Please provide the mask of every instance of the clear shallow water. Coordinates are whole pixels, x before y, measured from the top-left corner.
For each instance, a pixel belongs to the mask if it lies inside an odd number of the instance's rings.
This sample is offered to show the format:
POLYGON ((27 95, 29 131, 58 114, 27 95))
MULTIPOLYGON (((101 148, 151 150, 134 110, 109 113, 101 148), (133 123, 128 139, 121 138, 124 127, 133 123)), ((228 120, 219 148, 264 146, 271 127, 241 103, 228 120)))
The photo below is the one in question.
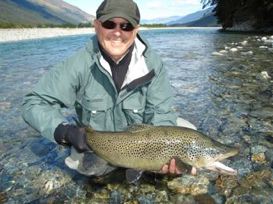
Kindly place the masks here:
MULTIPOLYGON (((261 40, 262 36, 220 33, 215 29, 174 29, 170 30, 153 30, 141 31, 162 57, 166 65, 175 94, 175 108, 180 116, 192 122, 203 132, 224 143, 236 145, 241 147, 240 157, 227 162, 239 170, 240 179, 251 173, 262 169, 269 169, 272 173, 273 144, 273 85, 272 78, 268 78, 262 74, 266 72, 273 78, 272 43, 266 43, 261 40), (238 48, 233 53, 229 48, 238 48)), ((27 126, 21 118, 21 105, 23 96, 29 92, 40 77, 54 64, 71 55, 88 41, 89 35, 78 36, 0 44, 0 186, 0 202, 15 203, 62 201, 90 201, 94 196, 94 192, 103 192, 104 188, 98 190, 90 184, 90 179, 81 176, 65 167, 63 160, 68 153, 66 149, 59 147, 40 137, 38 133, 27 126)), ((265 192, 272 193, 273 183, 262 185, 265 192)), ((217 203, 222 203, 226 200, 218 199, 220 192, 211 192, 217 203)), ((101 200, 109 200, 109 188, 101 200)), ((263 196, 259 201, 270 201, 270 197, 263 196)), ((141 204, 141 198, 131 197, 131 200, 137 199, 141 204)), ((256 201, 255 194, 251 198, 256 201)), ((152 202, 154 198, 147 199, 152 202)), ((148 194, 139 194, 143 196, 148 194)))

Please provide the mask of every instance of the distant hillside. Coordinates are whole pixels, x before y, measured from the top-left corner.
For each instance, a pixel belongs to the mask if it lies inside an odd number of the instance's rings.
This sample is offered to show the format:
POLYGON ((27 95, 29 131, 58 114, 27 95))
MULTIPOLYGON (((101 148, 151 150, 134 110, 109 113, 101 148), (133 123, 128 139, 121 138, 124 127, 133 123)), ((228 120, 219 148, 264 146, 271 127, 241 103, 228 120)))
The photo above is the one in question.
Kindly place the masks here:
POLYGON ((217 19, 214 15, 214 7, 211 7, 206 9, 198 11, 180 18, 174 21, 168 22, 167 25, 170 26, 197 26, 204 27, 213 26, 217 26, 217 19))
POLYGON ((78 8, 67 3, 61 0, 4 0, 0 0, 0 27, 30 27, 48 25, 56 25, 70 24, 77 25, 81 23, 87 23, 91 22, 94 17, 86 13, 78 8))
POLYGON ((218 26, 217 19, 214 15, 214 7, 209 7, 211 8, 204 9, 185 16, 174 16, 163 18, 158 18, 147 20, 145 20, 145 19, 141 21, 141 24, 164 24, 168 26, 180 26, 207 27, 212 26, 210 27, 217 26, 218 26))
POLYGON ((217 18, 213 15, 215 14, 211 14, 206 16, 205 16, 197 20, 190 22, 189 22, 182 24, 174 24, 171 26, 179 26, 196 27, 214 27, 219 26, 221 25, 217 22, 217 18))
POLYGON ((174 21, 181 18, 181 16, 172 16, 170 17, 161 18, 147 19, 143 19, 141 20, 141 24, 166 24, 171 21, 174 21))

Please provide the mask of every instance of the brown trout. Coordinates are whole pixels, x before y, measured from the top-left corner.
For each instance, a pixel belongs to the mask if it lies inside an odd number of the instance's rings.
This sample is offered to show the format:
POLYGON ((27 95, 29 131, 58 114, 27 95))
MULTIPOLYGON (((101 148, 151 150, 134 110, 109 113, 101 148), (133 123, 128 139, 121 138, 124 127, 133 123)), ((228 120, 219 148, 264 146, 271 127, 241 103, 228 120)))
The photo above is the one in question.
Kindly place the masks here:
POLYGON ((90 128, 87 128, 87 142, 96 154, 113 165, 116 166, 146 171, 160 171, 163 165, 168 163, 173 158, 180 160, 180 162, 198 168, 203 168, 212 170, 231 175, 236 175, 237 171, 219 162, 238 153, 238 149, 222 144, 195 130, 183 127, 169 126, 134 125, 126 131, 120 132, 111 132, 95 131, 90 128))

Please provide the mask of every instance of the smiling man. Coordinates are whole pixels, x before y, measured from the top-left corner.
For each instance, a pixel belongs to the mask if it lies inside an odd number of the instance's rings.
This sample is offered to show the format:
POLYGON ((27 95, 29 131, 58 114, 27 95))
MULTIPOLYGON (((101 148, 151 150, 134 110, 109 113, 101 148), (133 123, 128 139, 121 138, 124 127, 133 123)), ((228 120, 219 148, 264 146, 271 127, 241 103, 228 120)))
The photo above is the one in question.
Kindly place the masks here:
MULTIPOLYGON (((44 136, 61 145, 71 146, 71 155, 64 161, 68 166, 85 175, 101 175, 114 169, 103 160, 94 155, 86 142, 86 132, 61 113, 63 108, 75 108, 77 120, 82 124, 89 126, 98 131, 121 131, 126 129, 129 125, 142 123, 156 125, 177 125, 176 116, 172 109, 172 94, 165 68, 161 60, 144 39, 138 34, 140 18, 138 7, 132 0, 104 0, 97 10, 94 26, 96 33, 87 45, 73 56, 56 66, 46 74, 42 78, 31 93, 26 96, 23 105, 23 117, 27 123, 37 130, 44 136)), ((180 173, 175 164, 175 160, 171 160, 170 164, 162 167, 162 173, 180 173)))

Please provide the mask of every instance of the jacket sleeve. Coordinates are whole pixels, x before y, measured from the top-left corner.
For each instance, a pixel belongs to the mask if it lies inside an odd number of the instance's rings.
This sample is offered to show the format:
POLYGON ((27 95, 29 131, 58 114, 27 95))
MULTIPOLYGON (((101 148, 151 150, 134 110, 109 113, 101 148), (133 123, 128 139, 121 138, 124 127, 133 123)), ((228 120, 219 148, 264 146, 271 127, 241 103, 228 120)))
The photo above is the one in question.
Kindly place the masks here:
POLYGON ((156 71, 155 76, 148 88, 147 94, 147 98, 146 102, 144 122, 149 124, 158 125, 176 125, 176 121, 177 117, 175 113, 173 107, 173 94, 167 74, 166 70, 163 63, 157 55, 153 55, 153 59, 155 59, 151 65, 156 71))
POLYGON ((56 127, 61 123, 67 121, 62 113, 62 108, 68 108, 73 107, 76 100, 77 94, 81 86, 83 80, 80 76, 78 68, 85 66, 84 65, 79 56, 75 56, 61 63, 56 66, 51 70, 44 75, 38 83, 32 92, 25 96, 23 104, 23 111, 22 115, 24 120, 32 127, 41 133, 41 135, 46 137, 54 142, 54 132, 56 127))

